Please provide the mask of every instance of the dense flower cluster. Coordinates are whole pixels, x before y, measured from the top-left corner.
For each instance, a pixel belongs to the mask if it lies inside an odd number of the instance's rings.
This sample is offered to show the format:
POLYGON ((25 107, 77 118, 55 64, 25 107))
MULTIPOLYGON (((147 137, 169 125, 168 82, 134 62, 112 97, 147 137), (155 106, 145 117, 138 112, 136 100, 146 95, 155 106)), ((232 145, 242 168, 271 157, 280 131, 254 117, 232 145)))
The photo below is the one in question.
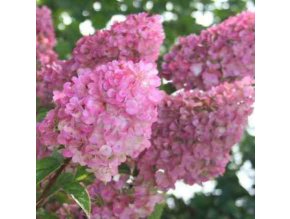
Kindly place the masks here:
MULTIPOLYGON (((94 182, 87 187, 92 203, 91 219, 132 219, 145 218, 152 213, 156 204, 164 201, 164 192, 173 187, 178 179, 190 184, 200 183, 222 174, 230 158, 230 148, 240 140, 254 101, 254 13, 244 12, 204 31, 199 36, 191 35, 181 38, 169 54, 165 55, 161 75, 172 82, 178 91, 165 97, 164 93, 158 89, 160 82, 156 65, 160 47, 164 38, 164 34, 159 16, 150 16, 145 13, 129 15, 125 21, 113 24, 109 30, 101 30, 90 36, 82 37, 77 43, 70 60, 60 61, 53 49, 56 43, 49 8, 37 8, 37 93, 42 105, 53 102, 54 106, 37 126, 37 159, 42 158, 51 154, 52 149, 58 149, 66 158, 73 158, 65 170, 73 173, 78 165, 82 165, 95 174, 94 182), (121 164, 127 165, 129 172, 124 173, 119 170, 121 164)), ((74 218, 83 219, 87 217, 75 203, 46 203, 45 210, 56 212, 59 218, 66 218, 70 215, 74 218)))
MULTIPOLYGON (((85 213, 83 212, 77 204, 71 204, 65 203, 60 206, 57 206, 58 208, 56 212, 57 215, 59 219, 66 219, 70 218, 77 219, 86 219, 85 213)), ((92 217, 89 219, 93 219, 92 217)), ((55 212, 54 210, 53 212, 55 212)))
POLYGON ((150 169, 152 174, 155 174, 156 182, 159 188, 164 189, 173 188, 176 181, 182 179, 189 184, 199 183, 206 181, 223 173, 230 157, 229 154, 232 146, 240 140, 247 122, 247 117, 251 114, 254 97, 254 92, 251 79, 247 77, 242 80, 231 83, 226 82, 205 92, 196 90, 179 93, 173 96, 168 96, 159 107, 158 114, 158 121, 152 126, 152 147, 141 156, 138 166, 141 170, 147 169, 147 178, 150 178, 150 169))
POLYGON ((255 50, 254 46, 255 36, 254 32, 255 26, 254 24, 255 14, 251 12, 244 12, 228 19, 222 23, 201 32, 199 36, 193 34, 179 39, 179 43, 173 47, 172 51, 164 57, 163 69, 161 73, 162 76, 169 80, 173 80, 174 85, 178 88, 183 88, 190 89, 197 88, 205 90, 209 89, 213 86, 215 86, 224 81, 231 81, 236 79, 240 79, 247 75, 254 76, 254 60, 255 50))
POLYGON ((53 51, 53 47, 54 47, 56 42, 54 32, 54 30, 51 18, 51 14, 50 10, 46 7, 37 7, 36 10, 36 55, 37 61, 38 66, 48 63, 49 63, 57 58, 57 54, 53 51))
POLYGON ((51 11, 46 7, 37 7, 36 10, 36 62, 36 76, 37 80, 36 87, 36 94, 40 101, 42 105, 47 105, 51 100, 52 92, 55 87, 59 87, 58 77, 64 78, 60 75, 63 73, 62 68, 62 63, 57 60, 57 55, 53 48, 54 48, 56 42, 51 15, 51 11))
MULTIPOLYGON (((152 213, 156 204, 163 202, 165 197, 162 193, 158 192, 152 181, 145 181, 141 178, 137 177, 135 180, 131 175, 120 175, 110 182, 106 184, 97 180, 87 188, 92 201, 92 206, 91 219, 134 219, 145 218, 152 213)), ((60 207, 56 213, 61 219, 65 219, 69 214, 79 219, 85 219, 86 217, 79 207, 75 204, 65 204, 60 207)))
POLYGON ((63 86, 64 83, 68 81, 76 74, 74 64, 71 60, 66 61, 56 60, 52 62, 44 65, 43 65, 41 69, 37 71, 36 80, 37 78, 36 90, 37 96, 41 101, 44 105, 48 104, 52 101, 53 91, 56 90, 62 90, 63 86))
POLYGON ((51 154, 51 152, 54 148, 54 147, 58 145, 57 138, 58 134, 57 129, 57 113, 56 109, 53 109, 48 112, 46 116, 42 122, 37 124, 36 129, 37 138, 36 141, 36 150, 37 158, 39 159, 44 157, 47 155, 51 154))
POLYGON ((98 31, 93 35, 84 37, 79 40, 73 52, 73 57, 67 61, 59 61, 53 49, 56 41, 54 35, 51 18, 51 14, 48 8, 45 7, 41 8, 37 8, 37 58, 38 62, 37 73, 37 96, 44 106, 51 102, 54 90, 61 90, 64 83, 70 81, 71 78, 81 72, 81 68, 93 68, 98 65, 104 64, 114 60, 126 60, 136 62, 143 61, 153 63, 157 60, 159 53, 160 47, 163 41, 164 37, 161 21, 159 16, 150 16, 145 13, 141 13, 136 15, 129 15, 124 22, 115 23, 110 30, 102 30, 98 31))
POLYGON ((164 39, 164 35, 161 23, 161 20, 159 16, 150 16, 144 13, 133 15, 129 15, 124 22, 116 23, 112 26, 110 30, 102 30, 98 31, 93 35, 84 37, 79 40, 76 47, 73 52, 73 57, 80 67, 91 67, 115 60, 130 60, 134 62, 144 61, 153 63, 157 60, 159 53, 160 47, 164 39))
POLYGON ((158 193, 155 187, 154 188, 150 181, 142 181, 137 178, 136 181, 130 182, 129 176, 122 176, 117 181, 113 181, 107 184, 100 182, 96 182, 89 187, 89 193, 93 200, 96 200, 97 204, 93 206, 92 211, 92 219, 132 219, 145 218, 152 213, 156 204, 164 200, 163 195, 158 193))
POLYGON ((84 69, 79 77, 73 77, 72 82, 65 83, 63 91, 56 91, 54 97, 56 108, 50 112, 46 118, 37 127, 40 144, 49 146, 56 145, 64 145, 65 148, 63 152, 64 156, 68 157, 72 157, 73 161, 82 165, 86 165, 93 170, 97 178, 106 182, 111 180, 111 177, 118 173, 118 166, 126 160, 126 156, 135 158, 144 150, 150 147, 151 125, 157 118, 157 105, 163 97, 163 93, 156 88, 160 85, 160 80, 157 75, 157 71, 153 64, 137 63, 121 61, 115 61, 100 66, 93 70, 84 69))

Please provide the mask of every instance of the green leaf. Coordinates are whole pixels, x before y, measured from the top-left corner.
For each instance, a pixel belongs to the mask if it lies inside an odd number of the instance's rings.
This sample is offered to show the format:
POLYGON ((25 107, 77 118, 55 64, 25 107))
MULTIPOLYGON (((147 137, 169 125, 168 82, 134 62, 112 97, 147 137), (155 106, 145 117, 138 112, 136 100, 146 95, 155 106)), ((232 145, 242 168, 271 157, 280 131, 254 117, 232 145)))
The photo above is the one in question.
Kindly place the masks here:
POLYGON ((157 204, 155 207, 155 208, 153 212, 148 218, 149 219, 160 219, 162 215, 163 209, 164 211, 165 203, 160 203, 162 204, 157 204))
POLYGON ((44 108, 40 108, 37 113, 36 119, 38 123, 39 122, 44 119, 44 118, 49 110, 49 109, 44 108))
POLYGON ((57 151, 59 150, 54 149, 51 156, 56 159, 61 163, 65 162, 64 161, 64 159, 63 156, 57 151))
POLYGON ((162 90, 166 92, 168 94, 170 94, 176 91, 176 89, 172 83, 166 83, 168 84, 164 84, 160 86, 160 90, 162 90))
POLYGON ((118 168, 118 170, 120 174, 130 174, 131 172, 130 168, 126 163, 122 163, 118 168))
POLYGON ((72 197, 76 202, 83 210, 86 214, 88 218, 90 218, 91 206, 91 201, 88 192, 80 183, 75 182, 68 185, 63 186, 64 191, 72 197))
POLYGON ((88 184, 92 183, 94 179, 94 174, 87 171, 87 168, 83 166, 78 166, 77 170, 75 174, 75 180, 79 182, 84 182, 82 183, 88 184))
POLYGON ((55 214, 48 212, 42 208, 38 210, 37 209, 36 216, 37 214, 37 218, 44 219, 58 219, 58 218, 55 214))
POLYGON ((60 167, 62 164, 59 160, 53 157, 46 157, 46 158, 39 160, 37 160, 36 165, 36 181, 37 185, 39 183, 46 178, 60 167))
POLYGON ((49 195, 47 196, 50 196, 61 189, 65 186, 70 184, 74 182, 74 177, 72 173, 66 172, 67 173, 62 173, 58 178, 55 183, 52 187, 49 192, 49 195))

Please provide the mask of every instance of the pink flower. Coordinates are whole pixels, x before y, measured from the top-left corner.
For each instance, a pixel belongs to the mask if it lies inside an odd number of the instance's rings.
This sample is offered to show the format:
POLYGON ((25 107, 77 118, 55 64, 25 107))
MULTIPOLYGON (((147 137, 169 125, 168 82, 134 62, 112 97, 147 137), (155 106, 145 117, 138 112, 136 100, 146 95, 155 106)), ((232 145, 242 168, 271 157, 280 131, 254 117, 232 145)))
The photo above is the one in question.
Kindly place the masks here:
POLYGON ((36 151, 37 159, 41 159, 47 156, 51 155, 52 150, 58 146, 57 137, 58 136, 57 129, 57 111, 55 110, 50 110, 47 114, 43 121, 41 123, 37 123, 36 128, 36 151))
MULTIPOLYGON (((141 178, 130 175, 119 175, 119 179, 106 183, 96 180, 87 188, 92 201, 92 206, 91 219, 131 219, 147 218, 154 210, 155 205, 164 201, 165 195, 157 191, 157 188, 153 181, 145 181, 141 178)), ((81 212, 80 208, 77 209, 75 204, 65 204, 56 212, 59 217, 64 216, 65 209, 70 214, 74 213, 74 216, 83 216, 79 218, 85 218, 81 212)))
POLYGON ((162 99, 163 93, 156 88, 160 85, 160 80, 157 75, 158 72, 153 64, 137 63, 121 61, 115 61, 98 67, 93 70, 86 69, 77 77, 73 77, 71 82, 65 83, 62 91, 55 91, 53 100, 56 106, 38 126, 38 139, 42 145, 53 147, 53 145, 64 145, 65 149, 63 154, 67 157, 72 157, 73 162, 88 166, 89 168, 93 170, 97 178, 106 182, 111 180, 111 177, 118 173, 118 166, 129 157, 136 158, 141 152, 150 147, 151 126, 157 119, 157 105, 162 99))
POLYGON ((158 114, 158 121, 152 126, 152 147, 150 148, 137 159, 138 167, 145 180, 155 177, 156 183, 160 189, 166 190, 174 187, 176 180, 183 180, 189 184, 201 183, 222 174, 230 158, 229 153, 232 146, 240 141, 242 134, 247 123, 247 119, 252 111, 252 106, 254 99, 254 92, 251 79, 247 77, 242 80, 231 83, 225 82, 205 92, 196 90, 183 92, 183 91, 171 96, 167 96, 159 107, 158 114))
MULTIPOLYGON (((145 13, 141 13, 137 15, 129 15, 125 22, 115 23, 110 30, 99 31, 94 35, 81 38, 78 42, 73 52, 73 57, 67 61, 59 61, 56 54, 53 50, 55 43, 55 38, 51 18, 51 14, 48 8, 44 7, 42 8, 37 8, 37 72, 37 97, 40 99, 41 105, 47 105, 51 103, 53 90, 61 90, 64 83, 70 81, 72 77, 85 72, 87 68, 93 68, 99 65, 115 60, 120 60, 137 62, 142 61, 150 63, 154 63, 157 59, 159 54, 159 50, 164 38, 164 34, 159 16, 150 16, 145 13)), ((134 114, 134 102, 128 102, 128 107, 134 114)), ((154 95, 149 97, 152 99, 156 98, 154 95)), ((112 90, 109 95, 114 95, 112 90)), ((153 81, 150 83, 157 83, 153 81)))
MULTIPOLYGON (((66 218, 71 217, 75 219, 86 219, 85 213, 83 212, 77 204, 71 204, 63 203, 61 207, 57 209, 56 213, 59 219, 68 219, 66 218)), ((49 211, 53 212, 56 211, 52 209, 49 211)))
POLYGON ((164 56, 164 61, 162 67, 161 75, 169 80, 173 80, 173 84, 178 88, 192 89, 197 88, 207 90, 214 86, 218 85, 224 81, 231 81, 248 76, 254 77, 255 51, 255 14, 251 12, 244 12, 236 16, 230 18, 220 24, 207 29, 201 32, 199 36, 193 34, 179 39, 179 43, 172 48, 171 52, 164 56))
POLYGON ((157 60, 160 48, 164 38, 164 34, 161 23, 160 17, 156 15, 150 16, 144 13, 133 15, 129 15, 124 22, 116 23, 112 26, 110 30, 103 30, 97 31, 94 35, 82 37, 77 43, 76 47, 73 52, 73 56, 76 63, 81 67, 88 67, 92 68, 97 65, 103 64, 115 60, 130 60, 134 62, 144 61, 153 63, 157 60))
POLYGON ((60 62, 56 61, 57 59, 57 55, 53 49, 56 43, 50 10, 46 7, 37 7, 36 10, 36 58, 37 64, 36 62, 37 80, 37 96, 39 99, 41 105, 46 105, 50 103, 52 95, 52 88, 59 86, 59 81, 52 81, 56 79, 55 74, 59 76, 62 72, 62 68, 60 62), (54 86, 54 82, 56 83, 54 86))
POLYGON ((145 181, 138 177, 131 182, 128 175, 122 175, 118 181, 113 181, 109 183, 105 184, 99 181, 95 181, 92 185, 89 186, 89 191, 90 195, 98 204, 93 205, 92 210, 92 219, 105 218, 116 219, 141 218, 145 218, 153 212, 155 205, 163 201, 164 201, 164 194, 158 193, 156 188, 151 181, 145 181))
POLYGON ((71 60, 67 61, 65 61, 55 60, 50 63, 44 64, 41 68, 41 69, 37 71, 36 77, 37 81, 36 86, 36 93, 42 105, 47 105, 51 103, 52 101, 53 91, 58 90, 62 90, 63 86, 64 83, 68 81, 76 74, 75 71, 74 64, 71 60))
POLYGON ((36 10, 36 55, 37 61, 39 65, 49 63, 57 58, 57 54, 52 50, 56 43, 54 31, 51 17, 51 13, 49 9, 48 8, 44 6, 45 7, 37 7, 36 10))

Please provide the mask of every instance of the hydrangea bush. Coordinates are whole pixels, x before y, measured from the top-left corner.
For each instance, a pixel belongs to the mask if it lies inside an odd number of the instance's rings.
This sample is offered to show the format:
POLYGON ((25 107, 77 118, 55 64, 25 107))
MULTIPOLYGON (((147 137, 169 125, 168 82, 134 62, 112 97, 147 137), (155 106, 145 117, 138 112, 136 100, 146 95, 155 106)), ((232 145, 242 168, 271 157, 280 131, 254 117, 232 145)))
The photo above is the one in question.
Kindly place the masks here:
POLYGON ((97 31, 92 35, 83 37, 78 41, 70 59, 60 61, 54 49, 56 42, 49 9, 45 7, 37 8, 36 54, 37 64, 36 68, 37 80, 36 94, 38 98, 37 119, 37 210, 40 218, 49 215, 60 218, 123 219, 152 218, 164 203, 166 192, 175 186, 177 179, 191 185, 207 181, 222 174, 229 160, 231 147, 240 141, 254 102, 254 13, 244 12, 204 31, 199 35, 182 36, 165 57, 159 71, 157 61, 164 36, 161 20, 159 16, 144 13, 129 15, 125 21, 113 24, 110 29, 97 31))

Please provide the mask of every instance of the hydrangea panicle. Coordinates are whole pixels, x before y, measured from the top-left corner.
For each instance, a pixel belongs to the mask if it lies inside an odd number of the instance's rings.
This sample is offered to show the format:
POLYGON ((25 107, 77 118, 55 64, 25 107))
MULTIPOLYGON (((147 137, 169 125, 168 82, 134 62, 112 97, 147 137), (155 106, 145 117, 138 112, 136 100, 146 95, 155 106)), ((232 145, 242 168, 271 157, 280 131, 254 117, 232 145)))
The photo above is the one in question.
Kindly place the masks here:
POLYGON ((37 81, 36 86, 36 92, 37 96, 41 102, 42 105, 49 105, 52 101, 53 91, 58 90, 62 90, 64 82, 70 81, 71 78, 76 75, 76 71, 75 64, 72 60, 63 61, 57 60, 53 61, 53 62, 43 65, 41 69, 37 71, 36 76, 37 81))
POLYGON ((164 61, 162 67, 161 75, 167 79, 172 80, 174 85, 179 89, 184 88, 188 90, 196 88, 206 90, 210 89, 212 86, 216 86, 224 81, 231 81, 242 78, 245 76, 254 76, 255 49, 255 14, 251 12, 244 12, 236 16, 231 17, 222 23, 202 31, 199 36, 194 34, 180 38, 178 44, 174 46, 170 52, 164 56, 164 61))
POLYGON ((73 57, 80 67, 84 68, 88 67, 92 68, 98 65, 115 60, 130 60, 134 62, 138 62, 141 61, 153 63, 157 60, 160 48, 164 38, 164 32, 161 23, 161 19, 159 15, 150 16, 145 13, 140 13, 127 16, 127 19, 123 22, 113 24, 110 30, 100 30, 90 36, 84 36, 78 41, 76 47, 73 52, 73 57))
POLYGON ((99 200, 97 204, 93 205, 92 212, 92 219, 101 219, 105 218, 110 219, 124 219, 133 218, 131 219, 145 218, 153 212, 155 205, 163 201, 164 201, 164 195, 158 192, 156 188, 150 181, 146 181, 140 180, 138 178, 134 180, 130 180, 129 176, 123 175, 117 181, 113 181, 107 184, 102 183, 97 181, 91 185, 90 184, 89 190, 90 196, 95 200, 99 200))
POLYGON ((46 7, 45 6, 41 7, 37 7, 36 10, 36 54, 37 62, 39 62, 38 65, 49 63, 57 58, 57 56, 55 52, 53 50, 54 45, 55 47, 56 42, 53 25, 52 23, 51 14, 50 10, 46 7))
MULTIPOLYGON (((54 106, 36 126, 37 138, 37 160, 47 156, 56 148, 65 158, 72 158, 70 163, 65 167, 65 171, 73 173, 80 164, 95 175, 94 182, 86 184, 92 203, 91 219, 132 219, 147 218, 154 210, 155 205, 164 201, 166 192, 175 186, 176 181, 181 180, 188 184, 201 183, 223 174, 229 160, 231 147, 240 141, 254 102, 254 84, 255 28, 254 24, 255 14, 251 12, 244 12, 206 30, 202 31, 199 36, 193 34, 179 39, 179 41, 165 57, 160 75, 173 83, 178 91, 168 96, 158 88, 161 84, 156 63, 164 36, 160 16, 141 13, 127 16, 125 21, 113 24, 110 29, 97 31, 92 35, 82 37, 77 43, 69 60, 61 61, 53 49, 56 43, 50 11, 47 7, 37 7, 36 31, 37 87, 37 94, 42 106, 54 106), (129 170, 122 171, 121 164, 126 164, 129 170)), ((61 219, 69 217, 85 219, 85 214, 77 204, 68 199, 68 203, 48 202, 42 207, 49 212, 53 211, 61 219)))
POLYGON ((38 126, 40 143, 48 146, 55 142, 56 136, 56 143, 65 147, 63 155, 67 157, 72 157, 73 162, 88 166, 95 174, 98 179, 106 182, 111 180, 111 177, 118 173, 118 166, 126 160, 126 156, 136 158, 141 152, 150 147, 151 126, 157 119, 157 105, 163 97, 163 93, 156 88, 160 85, 160 80, 157 74, 158 72, 153 64, 141 62, 137 63, 121 61, 114 61, 105 65, 98 66, 93 70, 87 69, 83 69, 80 75, 72 78, 72 82, 65 83, 62 91, 55 91, 53 99, 56 107, 38 126), (57 123, 55 127, 55 120, 57 123))
POLYGON ((138 168, 145 171, 144 176, 148 178, 155 174, 156 183, 160 189, 166 190, 174 187, 175 181, 183 179, 187 184, 201 183, 222 174, 230 158, 229 153, 232 146, 240 141, 242 134, 247 123, 247 119, 252 111, 252 106, 254 99, 254 90, 252 86, 252 79, 247 77, 239 81, 231 83, 226 82, 205 92, 196 90, 186 91, 182 91, 175 95, 167 96, 159 107, 158 114, 158 121, 152 126, 152 147, 143 154, 138 162, 138 168))

